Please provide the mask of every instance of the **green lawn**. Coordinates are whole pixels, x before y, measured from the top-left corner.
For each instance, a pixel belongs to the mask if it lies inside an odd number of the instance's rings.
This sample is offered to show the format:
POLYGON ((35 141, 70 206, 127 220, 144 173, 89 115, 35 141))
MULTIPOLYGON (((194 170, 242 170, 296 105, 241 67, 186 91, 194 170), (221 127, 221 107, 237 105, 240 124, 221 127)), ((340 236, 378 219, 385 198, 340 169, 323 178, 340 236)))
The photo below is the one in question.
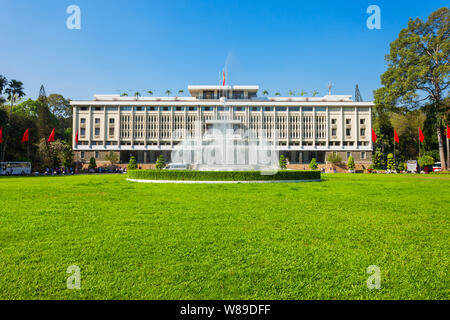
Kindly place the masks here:
POLYGON ((124 175, 101 175, 62 177, 0 178, 0 299, 449 299, 449 246, 450 176, 337 174, 323 176, 324 182, 275 184, 189 185, 173 184, 139 184, 126 181, 124 175), (81 290, 66 289, 67 269, 71 264, 81 267, 81 290), (368 265, 378 265, 381 270, 381 290, 369 290, 366 285, 368 265))

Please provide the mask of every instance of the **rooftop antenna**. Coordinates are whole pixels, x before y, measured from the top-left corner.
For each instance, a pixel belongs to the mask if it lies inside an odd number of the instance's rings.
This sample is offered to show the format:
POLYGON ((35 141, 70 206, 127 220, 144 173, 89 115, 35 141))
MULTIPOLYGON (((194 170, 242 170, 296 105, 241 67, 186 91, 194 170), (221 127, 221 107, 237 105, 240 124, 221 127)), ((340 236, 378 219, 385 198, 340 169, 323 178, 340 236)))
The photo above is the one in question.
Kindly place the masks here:
POLYGON ((361 95, 360 92, 358 85, 359 84, 356 84, 355 91, 355 101, 358 102, 362 102, 363 100, 361 95))
POLYGON ((39 98, 46 98, 46 94, 45 89, 43 85, 41 85, 39 93, 39 98))
POLYGON ((333 85, 330 81, 327 86, 328 90, 328 94, 331 95, 331 90, 333 87, 333 85))

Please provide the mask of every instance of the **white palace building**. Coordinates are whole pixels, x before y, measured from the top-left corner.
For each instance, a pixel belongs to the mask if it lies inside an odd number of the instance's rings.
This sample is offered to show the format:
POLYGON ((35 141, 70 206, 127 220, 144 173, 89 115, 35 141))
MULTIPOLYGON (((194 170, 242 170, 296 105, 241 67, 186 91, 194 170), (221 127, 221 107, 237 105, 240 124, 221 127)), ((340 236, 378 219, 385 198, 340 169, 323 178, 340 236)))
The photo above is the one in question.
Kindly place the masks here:
POLYGON ((134 155, 143 168, 155 163, 158 155, 164 154, 166 162, 170 162, 171 151, 184 137, 174 136, 174 130, 193 131, 196 123, 201 123, 202 129, 207 130, 208 122, 216 120, 229 120, 241 129, 267 131, 268 141, 275 129, 278 133, 278 151, 287 157, 292 167, 298 167, 302 164, 307 164, 315 157, 319 164, 325 164, 328 154, 332 152, 338 153, 344 161, 352 154, 356 163, 362 165, 370 163, 372 155, 371 127, 373 102, 354 102, 351 95, 327 95, 323 97, 258 97, 258 86, 250 85, 243 86, 191 85, 189 89, 190 97, 132 97, 116 95, 94 95, 94 100, 84 101, 70 101, 73 108, 73 146, 76 160, 87 163, 91 157, 95 157, 100 165, 105 159, 105 155, 112 151, 118 154, 121 163, 128 163, 130 156, 134 155), (78 133, 78 143, 76 143, 76 133, 78 133))

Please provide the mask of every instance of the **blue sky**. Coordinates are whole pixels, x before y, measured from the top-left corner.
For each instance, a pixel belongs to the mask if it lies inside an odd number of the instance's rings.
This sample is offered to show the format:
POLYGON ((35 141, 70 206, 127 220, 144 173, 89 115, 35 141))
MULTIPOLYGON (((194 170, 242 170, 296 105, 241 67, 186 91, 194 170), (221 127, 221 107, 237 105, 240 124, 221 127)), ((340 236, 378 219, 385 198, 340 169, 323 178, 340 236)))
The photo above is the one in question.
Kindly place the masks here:
POLYGON ((25 0, 0 0, 0 29, 2 33, 0 53, 0 73, 8 78, 22 81, 28 96, 34 98, 38 95, 40 85, 44 83, 47 93, 60 93, 71 99, 91 99, 94 93, 114 93, 152 90, 155 95, 163 95, 167 88, 176 93, 180 88, 187 92, 188 84, 219 84, 221 71, 227 59, 227 84, 257 84, 272 95, 279 90, 285 96, 288 90, 319 91, 321 96, 327 93, 326 85, 330 80, 334 85, 333 94, 354 94, 354 86, 358 83, 364 100, 372 99, 372 91, 380 86, 380 76, 385 70, 384 55, 389 51, 389 43, 395 39, 410 17, 426 19, 431 12, 449 3, 441 0, 425 1, 363 1, 300 1, 232 0, 162 1, 70 0, 39 1, 25 0), (381 30, 370 30, 366 27, 367 7, 374 4, 381 8, 381 30), (67 7, 74 4, 81 8, 81 30, 66 29, 67 7))

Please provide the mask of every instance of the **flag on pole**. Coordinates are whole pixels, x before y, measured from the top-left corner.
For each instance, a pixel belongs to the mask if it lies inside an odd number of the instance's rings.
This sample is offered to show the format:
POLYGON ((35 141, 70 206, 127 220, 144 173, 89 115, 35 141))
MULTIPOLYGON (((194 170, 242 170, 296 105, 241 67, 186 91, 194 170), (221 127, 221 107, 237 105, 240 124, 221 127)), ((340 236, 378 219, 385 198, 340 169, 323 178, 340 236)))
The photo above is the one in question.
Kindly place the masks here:
POLYGON ((222 80, 222 86, 225 86, 225 73, 223 69, 222 80))
POLYGON ((55 130, 54 127, 47 141, 48 142, 54 142, 55 140, 55 130))
POLYGON ((25 131, 23 136, 21 142, 24 143, 29 141, 29 131, 28 127, 26 131, 25 131))
POLYGON ((76 131, 75 140, 75 144, 78 144, 79 140, 78 139, 78 130, 76 131))
POLYGON ((2 127, 0 127, 0 144, 2 144, 2 127))
POLYGON ((377 136, 373 128, 372 129, 372 140, 374 144, 377 140, 377 136))
MULTIPOLYGON (((450 129, 448 124, 447 127, 447 139, 450 139, 450 129)), ((1 132, 0 134, 0 144, 1 142, 1 132)))
POLYGON ((396 143, 399 143, 399 137, 396 130, 394 128, 394 139, 396 143))
POLYGON ((420 142, 423 142, 424 140, 424 136, 422 131, 420 127, 419 128, 419 138, 420 142))

